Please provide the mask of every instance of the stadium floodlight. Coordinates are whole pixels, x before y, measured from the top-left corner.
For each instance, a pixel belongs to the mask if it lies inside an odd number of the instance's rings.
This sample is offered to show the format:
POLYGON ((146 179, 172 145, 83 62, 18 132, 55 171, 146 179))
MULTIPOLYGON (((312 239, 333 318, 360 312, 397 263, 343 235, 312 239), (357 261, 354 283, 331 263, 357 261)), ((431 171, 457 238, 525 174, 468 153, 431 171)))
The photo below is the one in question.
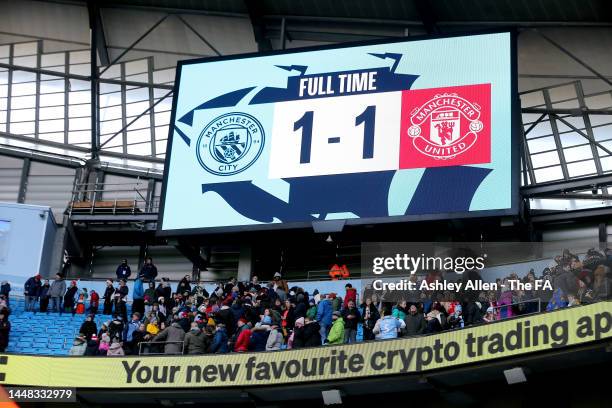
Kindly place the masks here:
POLYGON ((506 379, 508 385, 527 382, 527 380, 524 369, 520 367, 515 367, 515 368, 504 370, 504 375, 506 379))
POLYGON ((342 404, 342 400, 341 395, 339 390, 335 389, 334 390, 330 390, 322 391, 322 396, 324 404, 325 405, 331 405, 342 404))

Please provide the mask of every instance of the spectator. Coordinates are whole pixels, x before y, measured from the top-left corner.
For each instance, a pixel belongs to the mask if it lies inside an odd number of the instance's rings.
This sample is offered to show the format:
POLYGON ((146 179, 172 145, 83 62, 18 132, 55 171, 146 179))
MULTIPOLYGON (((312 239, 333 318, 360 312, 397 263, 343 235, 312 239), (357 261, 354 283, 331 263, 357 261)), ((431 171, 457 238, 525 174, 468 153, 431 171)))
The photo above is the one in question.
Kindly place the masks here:
POLYGON ((132 337, 131 354, 137 355, 141 354, 149 354, 149 349, 148 344, 143 344, 141 348, 141 343, 144 343, 150 340, 151 335, 147 333, 145 324, 141 322, 138 327, 138 329, 133 332, 132 337))
POLYGON ((157 267, 154 265, 151 257, 146 257, 145 262, 140 271, 139 277, 145 282, 154 281, 158 274, 157 267))
POLYGON ((290 291, 289 290, 288 285, 286 280, 283 280, 280 272, 276 272, 273 277, 273 290, 276 291, 280 288, 280 290, 284 292, 285 294, 290 291))
POLYGON ((106 355, 109 356, 123 356, 126 354, 125 353, 122 347, 122 343, 117 339, 113 339, 110 345, 106 355))
POLYGON ((49 280, 44 280, 44 282, 40 289, 40 312, 43 313, 47 313, 48 311, 49 299, 49 295, 50 287, 49 280))
POLYGON ((113 285, 113 281, 109 278, 106 282, 106 287, 103 296, 104 303, 103 304, 103 314, 108 315, 112 314, 113 304, 115 289, 113 285))
POLYGON ((75 297, 78 291, 77 282, 74 280, 72 280, 70 286, 66 291, 64 297, 63 305, 66 312, 69 312, 74 314, 75 310, 75 297))
POLYGON ((132 298, 133 300, 132 307, 132 311, 138 312, 142 317, 145 312, 144 289, 142 280, 138 276, 134 282, 132 298))
POLYGON ((183 294, 186 292, 191 293, 191 287, 190 282, 191 278, 189 275, 185 275, 178 284, 176 292, 179 293, 183 294))
POLYGON ((90 340, 91 336, 97 333, 97 326, 95 322, 93 320, 93 315, 88 315, 86 318, 85 322, 81 325, 79 332, 83 334, 85 336, 86 340, 90 340))
POLYGON ((357 302, 357 290, 353 288, 351 283, 347 283, 345 286, 346 293, 344 299, 343 308, 347 308, 348 307, 348 303, 352 300, 355 305, 357 302))
POLYGON ((94 333, 87 342, 86 344, 86 348, 84 354, 86 356, 94 356, 99 355, 99 347, 98 338, 96 334, 94 333))
POLYGON ((127 319, 127 307, 126 307, 128 292, 129 294, 129 289, 127 286, 127 280, 123 279, 119 281, 119 287, 115 290, 114 297, 115 309, 115 313, 121 315, 124 321, 128 320, 127 319))
POLYGON ((271 318, 268 316, 264 316, 264 320, 253 327, 249 341, 249 350, 254 351, 265 351, 269 333, 271 321, 271 318))
POLYGON ((72 346, 69 351, 69 355, 74 356, 83 356, 85 353, 87 345, 87 341, 86 337, 83 333, 79 333, 79 335, 75 338, 72 346))
POLYGON ((314 299, 310 299, 309 302, 309 307, 306 313, 306 316, 304 317, 307 317, 312 320, 315 320, 317 315, 317 308, 316 303, 314 299))
POLYGON ((184 341, 184 348, 183 352, 186 354, 204 354, 206 351, 208 345, 206 336, 200 328, 196 322, 192 322, 190 329, 185 336, 184 341))
POLYGON ((98 351, 98 355, 107 355, 110 345, 110 337, 107 333, 103 333, 100 338, 100 342, 98 351))
POLYGON ((5 280, 1 282, 0 289, 0 295, 4 296, 8 306, 9 302, 9 296, 11 289, 10 283, 7 281, 5 280))
POLYGON ((376 307, 373 303, 371 298, 369 296, 361 307, 361 320, 363 324, 363 340, 374 340, 375 338, 373 331, 376 323, 380 317, 380 313, 376 307))
POLYGON ((305 347, 316 347, 321 346, 320 327, 319 323, 315 320, 306 317, 305 320, 303 335, 304 339, 303 342, 305 347))
POLYGON ((0 311, 0 352, 5 352, 9 342, 10 333, 11 327, 6 310, 6 309, 0 311))
POLYGON ((145 315, 148 315, 151 311, 155 302, 156 298, 155 291, 155 283, 153 282, 148 282, 148 287, 144 292, 144 311, 145 315))
POLYGON ((409 307, 409 313, 404 317, 405 327, 406 325, 405 332, 407 336, 423 335, 427 325, 424 317, 422 313, 418 313, 418 308, 414 304, 409 307))
POLYGON ((135 347, 133 335, 139 329, 141 322, 140 320, 141 316, 139 312, 134 312, 132 315, 131 321, 125 326, 123 334, 124 349, 127 354, 137 354, 138 351, 136 347, 135 347))
POLYGON ((228 336, 227 331, 224 323, 219 323, 216 328, 214 338, 212 343, 210 347, 210 353, 226 353, 229 351, 228 344, 228 336))
POLYGON ((486 323, 490 323, 496 320, 495 312, 494 308, 490 306, 491 307, 488 307, 484 316, 483 317, 483 321, 486 323))
POLYGON ((98 293, 94 290, 92 288, 90 295, 90 306, 88 310, 88 313, 95 315, 97 314, 99 305, 99 297, 98 293))
POLYGON ((441 312, 437 310, 431 310, 426 316, 427 326, 425 330, 425 334, 436 333, 442 331, 441 312))
POLYGON ((294 325, 294 329, 289 338, 287 342, 287 348, 290 349, 304 348, 304 329, 305 321, 304 317, 301 317, 296 320, 294 325))
POLYGON ((405 320, 407 309, 407 303, 405 300, 401 300, 393 307, 392 312, 393 317, 394 317, 400 320, 405 320))
POLYGON ((333 324, 326 340, 326 344, 342 344, 344 340, 345 336, 345 326, 344 321, 340 312, 335 310, 332 315, 333 324))
POLYGON ((273 323, 270 327, 270 332, 269 330, 268 338, 266 344, 266 351, 271 351, 280 350, 281 346, 283 342, 283 336, 279 328, 279 324, 273 323))
POLYGON ((357 330, 358 324, 360 320, 360 314, 359 310, 355 307, 355 303, 353 300, 349 300, 346 307, 342 310, 341 314, 344 322, 344 343, 355 343, 356 341, 357 330))
POLYGON ((320 301, 317 306, 317 310, 316 319, 319 322, 320 328, 321 343, 325 343, 328 334, 331 327, 332 321, 332 305, 330 300, 323 294, 320 301))
POLYGON ((123 259, 121 264, 117 267, 116 272, 116 276, 118 281, 122 279, 126 279, 127 281, 131 275, 131 269, 129 265, 128 266, 128 261, 127 259, 123 259))
POLYGON ((181 326, 177 322, 173 322, 171 325, 161 331, 152 341, 159 342, 166 342, 164 349, 164 354, 182 354, 183 350, 183 344, 185 336, 185 332, 181 326))
POLYGON ((234 347, 234 351, 239 352, 245 352, 249 350, 250 343, 250 339, 252 334, 251 326, 251 322, 248 322, 243 319, 239 320, 239 326, 243 321, 243 325, 236 339, 234 347))
POLYGON ((250 279, 252 280, 247 284, 246 289, 250 291, 250 290, 255 289, 256 292, 259 292, 261 290, 261 286, 258 280, 258 276, 254 276, 250 279))
POLYGON ((612 292, 612 283, 608 277, 610 269, 606 266, 602 265, 598 265, 594 271, 593 275, 594 275, 592 295, 594 301, 604 301, 610 299, 612 292))
POLYGON ((26 281, 24 285, 25 307, 25 311, 35 312, 35 306, 38 299, 40 293, 41 283, 41 275, 37 274, 26 281))
POLYGON ((109 326, 109 335, 111 339, 112 340, 118 339, 117 340, 122 342, 124 329, 124 324, 123 320, 121 316, 115 315, 113 320, 112 321, 109 326))
POLYGON ((390 314, 386 308, 383 308, 381 315, 382 317, 377 321, 373 330, 373 333, 378 336, 379 339, 390 339, 397 338, 400 331, 405 328, 405 322, 396 318, 390 314))

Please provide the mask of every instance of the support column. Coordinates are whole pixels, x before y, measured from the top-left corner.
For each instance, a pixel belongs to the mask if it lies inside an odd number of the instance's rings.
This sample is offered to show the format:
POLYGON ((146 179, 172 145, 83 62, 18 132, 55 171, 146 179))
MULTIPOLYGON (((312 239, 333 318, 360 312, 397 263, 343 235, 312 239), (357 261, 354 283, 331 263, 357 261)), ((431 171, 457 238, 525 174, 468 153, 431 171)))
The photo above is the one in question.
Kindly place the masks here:
POLYGON ((241 245, 240 248, 238 265, 237 280, 240 281, 248 281, 251 279, 253 263, 252 247, 249 245, 241 245))

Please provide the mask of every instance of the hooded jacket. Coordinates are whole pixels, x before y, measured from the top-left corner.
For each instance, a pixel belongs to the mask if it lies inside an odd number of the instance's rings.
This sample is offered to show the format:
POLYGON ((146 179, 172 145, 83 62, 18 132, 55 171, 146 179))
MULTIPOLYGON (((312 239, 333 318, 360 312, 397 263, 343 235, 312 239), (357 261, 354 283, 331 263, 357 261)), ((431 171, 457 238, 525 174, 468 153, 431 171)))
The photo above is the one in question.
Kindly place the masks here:
POLYGON ((260 325, 254 327, 251 331, 251 335, 249 341, 249 350, 254 351, 265 351, 269 333, 268 335, 269 326, 264 325, 260 325))
POLYGON ((198 329, 197 331, 191 330, 185 335, 184 342, 184 354, 203 354, 207 351, 209 341, 205 334, 202 330, 198 329))
POLYGON ((213 340, 212 344, 210 348, 211 353, 226 353, 229 351, 228 346, 228 335, 226 329, 223 327, 219 327, 216 331, 213 340))
POLYGON ((268 334, 268 338, 266 344, 266 351, 280 350, 281 346, 283 342, 283 337, 279 329, 277 328, 272 328, 268 334))
POLYGON ((344 340, 345 323, 342 317, 338 317, 333 323, 327 338, 329 344, 342 344, 344 340))
POLYGON ((356 300, 357 296, 357 290, 354 288, 347 288, 346 291, 345 297, 343 301, 343 308, 347 308, 348 306, 348 302, 353 300, 354 304, 357 304, 356 300))
POLYGON ((83 340, 77 339, 75 339, 72 347, 71 347, 69 351, 69 355, 74 356, 83 356, 85 353, 87 347, 87 343, 83 340))
POLYGON ((320 327, 319 323, 316 321, 312 321, 305 324, 303 328, 304 347, 316 347, 321 346, 321 342, 320 327))
POLYGON ((164 353, 167 354, 182 354, 183 346, 182 342, 184 341, 185 336, 185 332, 182 328, 177 322, 173 322, 171 325, 159 333, 153 340, 154 341, 173 342, 165 344, 164 353))
POLYGON ((317 306, 317 310, 316 319, 320 324, 322 326, 329 327, 332 323, 332 305, 330 299, 321 300, 317 306))

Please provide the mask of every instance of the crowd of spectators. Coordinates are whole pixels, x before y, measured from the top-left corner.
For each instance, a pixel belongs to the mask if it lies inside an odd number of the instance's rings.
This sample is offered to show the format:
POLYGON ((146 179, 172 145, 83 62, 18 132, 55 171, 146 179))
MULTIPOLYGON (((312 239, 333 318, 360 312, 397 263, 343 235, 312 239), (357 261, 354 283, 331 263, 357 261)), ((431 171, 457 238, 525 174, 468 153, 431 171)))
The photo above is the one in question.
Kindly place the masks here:
MULTIPOLYGON (((612 292, 611 255, 591 249, 582 259, 566 250, 538 277, 533 269, 521 278, 515 274, 498 281, 497 289, 489 291, 465 291, 459 296, 452 292, 416 290, 397 302, 387 301, 388 294, 365 287, 361 295, 347 282, 344 293, 310 293, 297 286, 291 286, 276 272, 272 281, 262 284, 255 275, 249 282, 239 282, 234 279, 218 284, 210 293, 198 282, 192 282, 189 274, 181 280, 174 291, 166 278, 156 281, 157 269, 149 257, 134 280, 130 318, 126 315, 129 290, 125 282, 132 276, 126 260, 117 269, 118 284, 109 278, 101 298, 95 292, 77 288, 77 283, 73 280, 68 288, 60 275, 50 284, 36 275, 25 283, 26 310, 46 312, 88 313, 70 351, 71 355, 180 354, 196 354, 278 350, 357 342, 360 327, 363 341, 421 335, 462 328, 469 325, 489 323, 514 316, 579 305, 609 299, 612 292), (500 285, 507 280, 534 282, 538 279, 551 282, 552 290, 512 290, 509 285, 500 285), (101 299, 104 303, 102 313, 114 317, 98 328, 94 320, 101 299), (84 310, 89 298, 89 309, 84 310)), ((6 347, 10 325, 8 321, 8 292, 4 285, 0 289, 0 347, 6 347)), ((447 278, 440 271, 433 271, 423 276, 414 275, 409 279, 433 281, 447 278)), ((469 271, 460 276, 464 281, 481 279, 477 272, 469 271)))

